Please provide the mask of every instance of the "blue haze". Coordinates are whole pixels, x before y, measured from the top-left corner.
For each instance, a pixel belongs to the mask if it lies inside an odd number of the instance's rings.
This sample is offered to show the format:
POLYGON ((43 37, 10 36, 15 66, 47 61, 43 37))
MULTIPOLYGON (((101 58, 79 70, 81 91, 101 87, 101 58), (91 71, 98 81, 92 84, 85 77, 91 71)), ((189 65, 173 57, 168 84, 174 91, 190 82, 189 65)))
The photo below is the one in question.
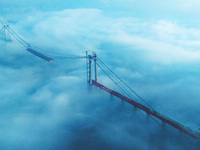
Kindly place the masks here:
MULTIPOLYGON (((200 45, 199 10, 197 0, 188 1, 178 0, 163 2, 156 0, 149 1, 129 0, 93 0, 81 1, 63 0, 53 1, 41 0, 35 1, 1 0, 0 5, 0 25, 8 24, 28 42, 35 46, 40 47, 40 51, 44 53, 63 55, 68 54, 83 55, 83 51, 90 49, 95 50, 100 58, 131 87, 158 111, 172 118, 197 131, 200 125, 199 108, 200 104, 199 97, 200 81, 199 77, 200 53, 199 49, 200 45)), ((0 149, 72 149, 119 149, 154 150, 199 150, 199 143, 186 135, 168 126, 163 129, 151 119, 146 118, 144 114, 139 111, 133 112, 131 106, 121 104, 120 100, 115 97, 112 101, 107 93, 100 93, 99 89, 93 88, 89 93, 86 83, 85 60, 61 60, 57 59, 52 63, 46 62, 28 53, 16 40, 11 42, 0 41, 0 117, 1 121, 0 128, 0 149)), ((99 81, 110 87, 114 86, 99 69, 99 81)))

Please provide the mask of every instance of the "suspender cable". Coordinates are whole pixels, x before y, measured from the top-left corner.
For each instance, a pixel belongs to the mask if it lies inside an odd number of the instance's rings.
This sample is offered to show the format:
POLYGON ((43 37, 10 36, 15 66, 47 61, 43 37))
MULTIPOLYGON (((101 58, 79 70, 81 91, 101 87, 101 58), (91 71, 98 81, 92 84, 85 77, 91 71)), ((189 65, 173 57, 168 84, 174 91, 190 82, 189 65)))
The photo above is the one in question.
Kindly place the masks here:
POLYGON ((114 79, 117 86, 121 86, 126 92, 127 93, 129 93, 129 95, 127 95, 129 98, 136 99, 132 94, 131 92, 130 94, 130 91, 126 89, 126 88, 121 82, 118 78, 116 78, 115 74, 114 76, 112 72, 110 72, 110 71, 106 66, 105 68, 105 64, 100 61, 97 61, 103 66, 104 70, 106 70, 109 75, 112 76, 113 80, 114 79))
POLYGON ((21 44, 26 48, 28 48, 28 45, 23 43, 21 40, 16 37, 16 35, 15 35, 11 32, 9 33, 21 44))
POLYGON ((153 109, 151 105, 149 104, 140 96, 132 89, 121 79, 120 78, 120 77, 115 74, 102 60, 98 57, 98 59, 110 72, 121 82, 131 91, 141 100, 148 106, 153 109))
POLYGON ((131 98, 131 96, 127 91, 122 88, 124 87, 121 87, 109 74, 103 69, 104 68, 100 66, 98 62, 97 64, 108 77, 117 85, 118 85, 119 88, 126 94, 131 98))
MULTIPOLYGON (((7 27, 11 30, 10 34, 12 32, 13 33, 24 43, 28 46, 31 44, 28 43, 23 39, 15 32, 9 27, 7 27)), ((9 31, 9 30, 8 29, 8 31, 9 31)))
POLYGON ((86 59, 88 57, 84 56, 54 56, 55 59, 86 59))

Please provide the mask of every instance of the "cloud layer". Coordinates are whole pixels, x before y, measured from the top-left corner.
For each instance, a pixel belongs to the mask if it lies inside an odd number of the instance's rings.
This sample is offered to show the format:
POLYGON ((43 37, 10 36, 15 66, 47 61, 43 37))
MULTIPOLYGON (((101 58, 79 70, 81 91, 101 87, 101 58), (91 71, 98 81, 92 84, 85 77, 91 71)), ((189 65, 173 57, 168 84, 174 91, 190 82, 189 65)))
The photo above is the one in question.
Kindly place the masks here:
MULTIPOLYGON (((85 60, 63 60, 55 59, 55 63, 48 63, 28 53, 14 41, 10 44, 0 40, 1 49, 0 64, 1 73, 0 77, 1 83, 1 129, 0 148, 5 149, 121 149, 138 149, 147 150, 152 149, 177 150, 198 149, 197 142, 183 134, 179 135, 178 131, 168 126, 164 130, 150 118, 146 118, 145 114, 138 111, 132 113, 132 107, 126 104, 124 106, 119 99, 115 98, 111 101, 108 94, 104 93, 101 95, 99 89, 93 88, 89 92, 86 85, 85 60)), ((119 17, 109 17, 98 9, 71 9, 62 11, 29 13, 26 18, 10 24, 13 29, 34 46, 41 47, 40 51, 44 53, 48 53, 54 56, 73 54, 83 55, 82 52, 88 49, 95 50, 100 57, 121 77, 143 97, 157 110, 195 129, 198 128, 200 118, 194 114, 199 114, 199 104, 198 100, 199 94, 199 73, 198 69, 199 63, 199 43, 200 33, 198 28, 188 28, 172 22, 164 20, 160 20, 148 22, 142 19, 119 17)), ((99 71, 100 82, 112 86, 102 73, 99 71)))

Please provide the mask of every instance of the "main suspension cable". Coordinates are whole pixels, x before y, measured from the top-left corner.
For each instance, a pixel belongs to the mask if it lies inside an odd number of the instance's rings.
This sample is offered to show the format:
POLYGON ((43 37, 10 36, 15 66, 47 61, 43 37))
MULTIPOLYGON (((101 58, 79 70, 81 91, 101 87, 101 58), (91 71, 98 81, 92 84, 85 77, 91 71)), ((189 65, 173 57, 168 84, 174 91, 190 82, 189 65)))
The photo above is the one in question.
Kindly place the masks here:
POLYGON ((135 99, 130 92, 123 87, 123 85, 122 85, 116 80, 115 76, 112 75, 114 74, 111 74, 105 71, 107 68, 106 69, 104 65, 103 67, 103 65, 99 60, 98 65, 100 63, 102 68, 104 68, 104 70, 110 77, 111 79, 112 77, 112 80, 115 84, 116 85, 119 87, 119 85, 121 90, 121 88, 125 89, 123 90, 127 92, 124 93, 130 98, 133 99, 135 99))
POLYGON ((141 100, 148 106, 152 109, 153 109, 151 105, 149 104, 140 96, 132 89, 118 76, 104 63, 99 57, 97 57, 98 59, 110 72, 121 82, 131 91, 141 100))
POLYGON ((28 46, 21 41, 11 32, 9 32, 14 38, 26 48, 28 48, 28 46))
MULTIPOLYGON (((11 32, 8 30, 11 34, 12 31, 21 41, 20 44, 22 42, 26 44, 28 48, 30 45, 29 43, 28 43, 23 39, 15 32, 8 26, 8 29, 12 30, 11 31, 11 32)), ((13 35, 13 34, 12 33, 12 35, 13 35)))

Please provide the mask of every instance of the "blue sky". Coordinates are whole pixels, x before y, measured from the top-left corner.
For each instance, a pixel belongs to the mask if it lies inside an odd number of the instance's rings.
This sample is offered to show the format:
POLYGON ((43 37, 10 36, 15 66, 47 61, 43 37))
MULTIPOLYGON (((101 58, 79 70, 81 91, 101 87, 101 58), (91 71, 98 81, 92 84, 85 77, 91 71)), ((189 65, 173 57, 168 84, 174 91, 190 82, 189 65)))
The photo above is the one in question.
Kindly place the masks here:
POLYGON ((190 2, 179 0, 163 2, 157 0, 153 0, 150 2, 146 0, 142 1, 136 0, 131 1, 127 0, 123 1, 119 0, 100 0, 94 1, 90 0, 84 1, 78 0, 74 1, 70 0, 62 1, 64 0, 53 1, 49 0, 33 1, 30 0, 26 1, 10 0, 12 1, 0 1, 2 14, 11 13, 14 11, 22 12, 26 11, 28 12, 32 10, 43 11, 50 11, 61 10, 69 8, 94 8, 103 10, 108 13, 109 13, 113 16, 128 16, 147 19, 147 20, 156 19, 163 19, 184 24, 184 25, 193 27, 195 26, 199 27, 199 20, 198 22, 199 15, 198 6, 199 2, 196 0, 191 0, 190 2))
MULTIPOLYGON (((199 112, 199 90, 200 82, 199 78, 200 52, 200 35, 198 1, 172 0, 165 2, 154 0, 150 1, 128 0, 100 0, 94 1, 90 0, 84 1, 61 0, 55 1, 40 0, 36 1, 2 1, 0 3, 0 25, 8 24, 28 42, 42 52, 53 56, 70 54, 83 55, 83 51, 90 49, 96 51, 99 57, 132 88, 158 111, 197 131, 200 123, 199 112)), ((106 149, 132 149, 145 150, 154 149, 177 150, 198 149, 196 141, 184 135, 179 135, 178 131, 170 127, 163 131, 153 120, 148 120, 140 111, 133 113, 131 106, 121 104, 120 100, 111 101, 106 93, 100 94, 98 89, 93 88, 91 92, 87 91, 85 67, 85 60, 61 60, 57 59, 52 63, 46 62, 28 53, 16 40, 11 42, 0 41, 0 67, 1 73, 0 78, 1 84, 0 89, 1 125, 0 132, 2 136, 0 140, 0 149, 81 149, 106 149)), ((113 88, 110 80, 99 70, 99 82, 113 88)))

